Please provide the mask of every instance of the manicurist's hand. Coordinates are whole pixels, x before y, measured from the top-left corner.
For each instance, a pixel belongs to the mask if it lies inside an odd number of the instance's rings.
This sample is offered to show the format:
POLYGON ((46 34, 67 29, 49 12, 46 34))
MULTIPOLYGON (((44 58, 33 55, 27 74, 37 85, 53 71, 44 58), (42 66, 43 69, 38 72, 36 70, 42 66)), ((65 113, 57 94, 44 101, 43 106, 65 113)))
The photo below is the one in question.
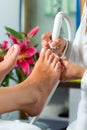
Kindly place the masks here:
POLYGON ((66 40, 60 37, 54 41, 52 41, 52 33, 50 32, 48 32, 42 35, 42 43, 41 41, 42 47, 47 48, 53 47, 57 49, 53 50, 53 52, 60 56, 62 55, 66 46, 67 42, 66 40))
POLYGON ((69 80, 67 81, 77 79, 81 79, 83 75, 86 70, 86 68, 82 67, 79 65, 69 61, 65 58, 64 58, 62 59, 61 60, 61 61, 64 67, 63 74, 62 72, 61 79, 62 81, 66 81, 69 80))

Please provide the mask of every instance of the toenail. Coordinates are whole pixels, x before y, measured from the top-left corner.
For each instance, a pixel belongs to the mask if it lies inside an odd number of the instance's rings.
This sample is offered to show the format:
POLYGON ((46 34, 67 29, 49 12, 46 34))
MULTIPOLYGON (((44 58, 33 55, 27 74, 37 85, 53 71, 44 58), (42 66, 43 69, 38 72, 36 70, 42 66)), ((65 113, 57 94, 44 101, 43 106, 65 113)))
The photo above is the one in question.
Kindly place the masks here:
POLYGON ((17 46, 15 43, 13 46, 16 50, 17 46))
POLYGON ((45 52, 45 50, 47 49, 43 48, 42 47, 41 52, 45 52))

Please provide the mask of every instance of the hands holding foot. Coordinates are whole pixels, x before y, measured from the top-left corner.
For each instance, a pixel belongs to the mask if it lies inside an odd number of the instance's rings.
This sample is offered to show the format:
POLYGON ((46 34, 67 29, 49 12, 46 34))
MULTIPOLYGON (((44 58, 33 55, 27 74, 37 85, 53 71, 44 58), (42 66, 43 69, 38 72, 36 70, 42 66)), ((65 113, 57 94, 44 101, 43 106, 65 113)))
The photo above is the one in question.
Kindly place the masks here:
POLYGON ((37 62, 33 70, 33 71, 29 77, 22 83, 21 84, 22 87, 20 87, 22 92, 25 95, 24 102, 23 104, 23 100, 21 97, 21 103, 19 109, 23 110, 21 111, 26 111, 29 115, 34 116, 38 114, 42 111, 44 105, 49 95, 56 83, 60 80, 65 81, 63 80, 79 79, 77 78, 81 79, 86 69, 71 62, 67 61, 67 59, 66 58, 62 59, 57 56, 56 54, 52 53, 50 49, 44 50, 46 49, 42 49, 39 60, 37 62), (22 89, 23 88, 25 89, 22 89))
MULTIPOLYGON (((21 110, 28 113, 29 115, 33 116, 37 115, 41 112, 46 101, 50 93, 55 85, 58 81, 59 80, 67 80, 75 78, 81 78, 85 70, 84 68, 77 65, 68 61, 67 60, 66 58, 62 59, 60 58, 49 49, 42 49, 41 52, 40 56, 32 72, 28 78, 24 81, 12 87, 5 87, 7 88, 1 87, 0 90, 0 113, 3 113, 11 111, 20 110, 21 110)), ((9 51, 5 57, 4 61, 0 63, 0 81, 4 80, 3 79, 6 75, 13 67, 17 59, 19 52, 19 48, 17 45, 13 47, 11 47, 9 51)))
MULTIPOLYGON (((69 62, 66 58, 62 58, 64 59, 61 59, 61 63, 63 66, 63 71, 61 75, 61 81, 71 80, 76 79, 81 79, 83 75, 86 70, 86 68, 82 67, 81 66, 76 64, 72 62, 69 62)), ((68 44, 67 45, 68 42, 64 39, 61 37, 60 37, 54 41, 52 41, 52 33, 50 32, 48 32, 42 35, 42 47, 44 47, 48 49, 49 47, 49 50, 51 46, 53 49, 52 51, 56 54, 60 56, 61 57, 64 51, 68 44)))

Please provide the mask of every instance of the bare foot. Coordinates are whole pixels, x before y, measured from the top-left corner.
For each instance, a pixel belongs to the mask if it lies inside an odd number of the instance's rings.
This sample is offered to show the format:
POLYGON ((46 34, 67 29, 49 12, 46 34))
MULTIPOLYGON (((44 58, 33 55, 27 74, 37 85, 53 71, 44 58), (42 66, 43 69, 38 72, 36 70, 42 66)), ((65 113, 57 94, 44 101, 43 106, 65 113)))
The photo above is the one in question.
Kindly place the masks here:
POLYGON ((35 79, 42 82, 40 82, 41 86, 43 82, 43 86, 47 89, 47 86, 51 86, 53 87, 55 85, 56 81, 60 79, 61 71, 61 69, 60 58, 56 55, 49 50, 51 49, 49 49, 45 51, 43 49, 40 56, 40 57, 34 68, 32 73, 29 78, 33 78, 31 79, 35 81, 35 79), (50 83, 49 81, 50 79, 50 83))
POLYGON ((74 63, 69 61, 65 58, 62 60, 62 62, 65 68, 62 74, 61 79, 63 81, 72 80, 77 79, 81 79, 83 75, 86 70, 86 69, 77 64, 74 63))
POLYGON ((0 82, 2 82, 2 81, 7 74, 14 66, 16 62, 18 54, 19 54, 19 50, 20 50, 18 45, 15 45, 11 47, 4 58, 5 59, 1 62, 0 63, 0 82))
POLYGON ((62 68, 61 64, 60 64, 58 56, 57 56, 48 49, 49 50, 44 51, 43 49, 41 52, 41 53, 40 57, 35 66, 31 74, 28 78, 27 80, 22 83, 20 89, 21 87, 23 98, 23 100, 21 97, 21 99, 22 105, 21 103, 20 109, 28 113, 29 115, 34 116, 40 113, 41 112, 44 105, 46 101, 48 96, 52 90, 53 88, 60 78, 61 74, 62 68), (23 102, 24 100, 24 104, 23 102))

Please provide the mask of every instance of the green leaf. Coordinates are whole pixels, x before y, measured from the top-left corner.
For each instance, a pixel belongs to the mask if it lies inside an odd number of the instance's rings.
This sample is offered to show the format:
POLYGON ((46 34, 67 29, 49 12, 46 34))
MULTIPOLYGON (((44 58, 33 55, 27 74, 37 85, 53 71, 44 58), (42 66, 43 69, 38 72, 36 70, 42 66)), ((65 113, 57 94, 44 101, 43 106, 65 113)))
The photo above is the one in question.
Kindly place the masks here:
POLYGON ((25 79, 25 75, 23 71, 20 67, 18 67, 15 69, 19 82, 23 81, 25 79))
POLYGON ((5 27, 6 31, 9 32, 14 36, 19 39, 22 39, 22 33, 20 33, 11 28, 7 27, 5 27))
POLYGON ((9 74, 7 74, 7 75, 1 84, 1 85, 5 87, 9 86, 9 74))

